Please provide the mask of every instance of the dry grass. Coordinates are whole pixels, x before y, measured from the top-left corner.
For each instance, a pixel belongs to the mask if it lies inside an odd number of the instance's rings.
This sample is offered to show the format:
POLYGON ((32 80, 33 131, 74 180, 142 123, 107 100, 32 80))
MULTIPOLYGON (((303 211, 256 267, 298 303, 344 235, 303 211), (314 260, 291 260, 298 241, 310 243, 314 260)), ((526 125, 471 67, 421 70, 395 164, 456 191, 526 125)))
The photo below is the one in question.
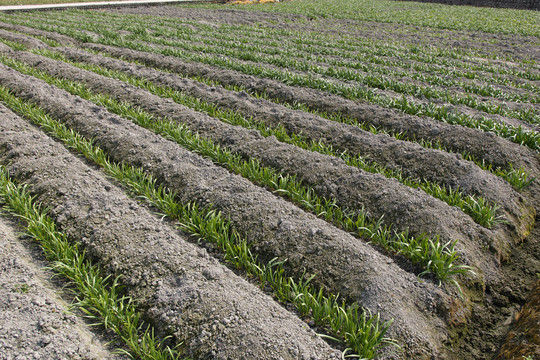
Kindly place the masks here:
POLYGON ((498 355, 497 360, 525 359, 540 359, 540 330, 540 280, 537 281, 531 294, 527 302, 516 316, 512 330, 507 335, 505 343, 502 347, 498 355))

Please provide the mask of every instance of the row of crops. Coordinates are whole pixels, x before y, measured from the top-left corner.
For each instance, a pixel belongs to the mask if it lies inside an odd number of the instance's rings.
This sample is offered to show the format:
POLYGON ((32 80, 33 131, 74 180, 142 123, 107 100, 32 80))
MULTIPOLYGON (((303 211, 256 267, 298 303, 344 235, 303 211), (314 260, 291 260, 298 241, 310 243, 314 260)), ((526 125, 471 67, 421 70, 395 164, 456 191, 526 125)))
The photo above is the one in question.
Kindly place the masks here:
MULTIPOLYGON (((517 11, 513 10, 468 6, 447 6, 439 4, 406 3, 390 0, 373 1, 369 0, 345 0, 338 2, 323 0, 316 0, 311 2, 301 2, 295 1, 285 2, 279 6, 261 6, 255 9, 239 9, 260 11, 265 15, 274 13, 285 14, 299 14, 305 16, 309 19, 317 18, 348 19, 362 21, 420 26, 429 28, 429 32, 435 32, 439 29, 451 29, 454 34, 458 36, 464 31, 481 31, 486 33, 505 34, 514 34, 528 36, 538 36, 540 32, 537 26, 538 14, 533 11, 517 11)), ((395 31, 399 32, 408 27, 398 26, 395 31)), ((208 4, 205 8, 220 8, 208 4)))
MULTIPOLYGON (((509 287, 502 263, 512 258, 515 246, 531 234, 536 214, 540 111, 539 71, 527 45, 538 40, 523 36, 524 47, 513 46, 513 36, 461 32, 458 46, 451 46, 455 33, 442 29, 415 39, 424 29, 379 23, 376 30, 354 22, 345 30, 324 20, 300 15, 268 15, 246 12, 178 7, 165 8, 166 17, 156 8, 109 11, 78 11, 0 14, 0 102, 14 112, 9 121, 36 124, 40 130, 6 122, 2 140, 5 183, 27 183, 54 221, 85 248, 115 282, 104 287, 123 293, 129 312, 142 311, 133 321, 120 317, 111 329, 126 340, 126 349, 143 358, 248 356, 262 358, 331 358, 335 356, 428 358, 432 356, 475 356, 503 341, 501 331, 490 344, 479 338, 461 353, 455 346, 490 319, 474 322, 472 313, 484 306, 485 288, 509 287), (172 229, 160 232, 152 216, 127 199, 127 194, 137 197, 182 230, 180 237, 172 229), (34 165, 24 162, 30 150, 17 150, 34 136, 42 139, 45 155, 34 165), (51 170, 42 166, 53 158, 71 158, 51 138, 85 158, 92 168, 62 160, 51 170), (97 178, 106 174, 125 190, 112 190, 104 178, 89 185, 85 173, 97 178), (122 223, 100 236, 96 224, 122 223), (302 325, 307 322, 329 342, 324 343, 302 325), (230 303, 243 310, 231 323, 230 303), (132 227, 134 218, 149 218, 148 224, 132 227), (133 240, 112 241, 120 230, 133 240), (255 287, 260 288, 292 312, 278 306, 255 287), (76 215, 89 204, 100 211, 76 215), (118 215, 133 210, 124 222, 118 215), (165 338, 163 353, 157 344, 165 338), (244 299, 259 299, 249 305, 244 299)), ((108 313, 98 305, 80 301, 92 316, 108 313)))
MULTIPOLYGON (((375 59, 370 64, 364 59, 351 62, 342 60, 347 54, 369 56, 365 48, 376 49, 370 52, 379 51, 379 44, 357 45, 354 37, 348 41, 353 44, 351 53, 338 46, 339 60, 335 54, 312 56, 324 51, 312 47, 307 51, 296 49, 306 47, 302 38, 294 38, 290 44, 285 40, 286 36, 281 30, 267 31, 258 34, 241 28, 206 29, 194 28, 192 24, 175 21, 164 22, 157 27, 151 25, 155 20, 148 19, 144 26, 133 26, 139 19, 123 15, 99 20, 105 16, 98 13, 94 18, 87 16, 87 24, 80 24, 78 17, 54 16, 40 24, 40 29, 59 32, 72 36, 81 41, 91 41, 94 33, 98 43, 176 56, 186 60, 220 66, 260 77, 278 80, 290 85, 303 86, 326 91, 354 100, 359 99, 414 115, 425 115, 437 120, 492 132, 516 142, 537 150, 540 142, 536 130, 539 121, 538 106, 538 87, 534 84, 539 78, 538 73, 526 66, 481 66, 482 70, 494 75, 471 80, 466 73, 453 73, 443 70, 441 75, 429 75, 433 70, 396 70, 385 61, 388 57, 402 63, 408 58, 414 61, 443 57, 447 58, 452 54, 427 51, 419 46, 412 49, 393 49, 381 59, 374 55, 375 59), (246 33, 244 40, 250 42, 249 46, 242 45, 242 36, 222 35, 246 33), (254 38, 263 41, 265 46, 254 46, 254 38), (267 39, 279 39, 279 43, 271 43, 267 39), (123 31, 128 31, 131 35, 119 36, 123 31), (529 80, 523 84, 522 80, 515 81, 516 77, 529 80), (415 56, 416 52, 423 54, 419 59, 415 56)), ((459 61, 467 56, 455 54, 456 62, 450 62, 446 67, 461 67, 459 61)), ((20 24, 28 24, 33 20, 21 20, 20 24)), ((345 48, 351 44, 344 43, 345 48)))

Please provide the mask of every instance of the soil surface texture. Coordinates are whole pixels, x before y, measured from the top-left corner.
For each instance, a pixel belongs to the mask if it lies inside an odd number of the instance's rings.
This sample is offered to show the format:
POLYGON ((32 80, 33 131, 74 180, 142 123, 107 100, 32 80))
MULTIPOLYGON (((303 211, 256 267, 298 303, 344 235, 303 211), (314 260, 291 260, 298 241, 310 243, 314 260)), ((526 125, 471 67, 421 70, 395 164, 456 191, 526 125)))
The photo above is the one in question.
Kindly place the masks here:
POLYGON ((109 359, 113 360, 127 359, 127 357, 113 354, 110 348, 105 345, 108 340, 85 323, 70 310, 69 300, 60 283, 51 282, 53 273, 44 269, 47 264, 36 244, 17 235, 21 230, 16 222, 2 215, 0 222, 0 293, 2 300, 0 311, 0 359, 67 359, 86 360, 109 359))

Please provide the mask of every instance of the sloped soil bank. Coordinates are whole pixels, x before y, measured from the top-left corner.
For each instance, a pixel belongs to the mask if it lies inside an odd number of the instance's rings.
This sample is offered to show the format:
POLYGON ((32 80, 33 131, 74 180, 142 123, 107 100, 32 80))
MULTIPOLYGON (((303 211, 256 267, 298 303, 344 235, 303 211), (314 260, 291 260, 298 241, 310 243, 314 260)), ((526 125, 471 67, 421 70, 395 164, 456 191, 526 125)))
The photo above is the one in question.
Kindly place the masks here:
MULTIPOLYGON (((540 218, 537 214, 536 224, 527 240, 522 244, 513 248, 513 257, 504 265, 505 277, 486 288, 486 294, 485 307, 477 309, 472 319, 491 318, 491 324, 486 322, 485 328, 473 330, 470 343, 461 346, 471 352, 472 358, 481 358, 485 354, 489 354, 491 359, 504 360, 520 359, 522 356, 531 355, 535 360, 540 350, 540 314, 538 305, 540 300, 538 277, 540 273, 540 218)), ((540 187, 535 186, 530 190, 540 194, 540 187)), ((538 209, 539 204, 537 198, 533 202, 538 209)))
POLYGON ((31 48, 35 48, 39 49, 48 48, 48 45, 37 39, 27 36, 0 29, 0 37, 7 40, 19 43, 23 45, 31 48))
MULTIPOLYGON (((340 151, 346 151, 351 154, 358 154, 393 169, 400 169, 405 176, 432 181, 454 189, 458 188, 466 194, 479 195, 502 206, 508 213, 506 218, 511 221, 519 234, 527 233, 534 217, 534 209, 526 207, 521 201, 521 196, 515 192, 507 182, 478 167, 474 164, 455 155, 437 150, 424 148, 417 144, 405 141, 400 141, 386 135, 375 135, 357 127, 328 120, 306 112, 290 110, 284 106, 261 99, 256 99, 244 93, 226 90, 219 86, 214 87, 172 74, 160 72, 146 67, 98 55, 94 55, 74 48, 63 48, 58 50, 72 60, 98 65, 149 80, 155 84, 169 87, 223 107, 238 111, 247 117, 252 117, 272 127, 283 125, 290 134, 302 134, 309 139, 330 144, 340 151)), ((16 57, 33 65, 62 76, 68 76, 58 63, 50 63, 37 57, 20 53, 16 57)), ((106 79, 92 81, 86 73, 80 72, 69 76, 74 79, 82 79, 99 91, 106 91, 114 96, 126 99, 119 91, 114 91, 106 79)), ((159 113, 169 115, 168 110, 162 109, 159 113)), ((159 101, 150 96, 147 101, 159 101)), ((201 117, 192 113, 191 118, 201 117)), ((117 87, 122 85, 112 82, 117 87)), ((220 143, 229 142, 222 139, 220 143)), ((221 134, 218 129, 214 133, 221 134)), ((215 139, 217 135, 209 135, 215 139)))
POLYGON ((329 113, 338 113, 367 124, 382 128, 395 133, 402 133, 411 138, 437 141, 447 148, 459 153, 468 152, 477 158, 495 166, 506 167, 511 164, 517 167, 523 166, 534 176, 540 175, 540 168, 538 156, 531 150, 490 133, 436 121, 428 118, 407 115, 395 110, 383 108, 379 106, 357 101, 348 100, 336 95, 313 89, 289 86, 274 80, 265 79, 203 64, 186 62, 175 57, 143 52, 97 44, 82 44, 87 48, 130 60, 136 60, 147 65, 165 69, 189 76, 200 76, 217 81, 224 85, 235 85, 244 87, 249 91, 264 92, 273 98, 286 103, 301 102, 314 109, 329 113))
MULTIPOLYGON (((156 115, 186 124, 194 131, 219 143, 246 158, 258 158, 264 164, 291 174, 296 174, 306 183, 314 186, 320 195, 336 199, 338 203, 353 209, 365 208, 373 216, 378 218, 384 215, 386 220, 400 230, 410 229, 412 234, 429 233, 440 235, 445 242, 456 239, 467 249, 463 251, 465 260, 486 272, 491 272, 489 260, 472 263, 470 259, 482 256, 479 249, 497 238, 501 239, 505 235, 491 233, 477 225, 467 216, 460 211, 418 190, 414 190, 381 175, 368 173, 359 169, 347 166, 340 160, 333 157, 307 151, 294 146, 278 142, 274 137, 263 138, 258 132, 227 124, 205 115, 127 84, 76 68, 67 64, 27 53, 16 52, 13 56, 50 73, 74 80, 78 79, 87 84, 96 92, 108 94, 120 100, 126 100, 156 115)), ((518 195, 508 188, 505 196, 514 196, 515 202, 510 204, 518 208, 518 195)), ((494 246, 499 252, 503 252, 496 240, 494 246)), ((502 184, 502 180, 492 177, 502 184)))
POLYGON ((209 256, 206 251, 190 243, 108 181, 101 173, 90 168, 60 145, 19 118, 4 110, 0 127, 0 162, 8 167, 11 176, 30 185, 37 201, 50 209, 50 213, 68 236, 82 244, 89 255, 97 260, 107 272, 116 276, 123 275, 121 280, 128 292, 146 312, 148 318, 160 332, 174 334, 178 342, 184 342, 188 355, 198 358, 228 359, 233 358, 288 359, 307 359, 338 358, 339 353, 329 347, 299 319, 285 310, 257 288, 239 277, 209 256))
MULTIPOLYGON (((2 301, 0 305, 0 359, 58 359, 91 360, 105 359, 116 360, 126 360, 127 356, 114 355, 105 344, 107 340, 70 311, 68 302, 61 297, 62 289, 51 282, 52 273, 43 269, 46 264, 39 249, 27 239, 20 238, 16 234, 21 231, 15 222, 4 217, 0 217, 0 297, 2 301)), ((4 121, 4 109, 0 109, 0 118, 4 121)))
MULTIPOLYGON (((95 139, 96 143, 108 152, 112 159, 143 167, 147 171, 154 174, 162 184, 177 192, 181 201, 196 201, 204 205, 212 204, 216 210, 220 210, 263 258, 289 258, 288 270, 300 277, 307 269, 307 274, 318 274, 314 281, 334 293, 338 293, 348 300, 356 300, 376 313, 380 312, 385 319, 395 318, 389 334, 396 337, 404 344, 404 350, 408 357, 420 359, 435 356, 445 357, 444 343, 449 340, 446 321, 454 321, 454 316, 461 318, 467 311, 464 304, 443 293, 442 289, 425 282, 419 282, 414 274, 406 273, 389 258, 382 255, 364 242, 336 228, 243 179, 215 166, 198 156, 184 150, 167 140, 105 111, 101 108, 26 76, 1 66, 2 83, 20 96, 37 103, 56 117, 84 135, 95 139), (449 312, 450 306, 457 306, 460 312, 449 312)), ((132 267, 131 264, 115 262, 114 268, 132 267)), ((156 248, 154 258, 170 252, 156 248)), ((148 263, 135 257, 130 262, 148 263)), ((117 202, 107 195, 108 204, 117 202)), ((143 281, 149 286, 153 282, 143 281)), ((112 205, 101 204, 106 208, 112 205)))
POLYGON ((73 45, 78 42, 70 37, 53 32, 46 31, 40 30, 25 26, 7 23, 0 21, 0 28, 5 29, 12 31, 24 33, 33 36, 43 36, 47 38, 55 41, 63 45, 73 45))
POLYGON ((515 323, 511 330, 506 337, 505 342, 499 353, 499 359, 511 359, 520 356, 525 357, 540 358, 540 279, 534 286, 533 290, 526 303, 522 308, 519 313, 515 315, 515 323))
MULTIPOLYGON (((427 118, 407 115, 398 111, 358 101, 353 101, 319 90, 289 86, 277 81, 261 78, 203 64, 186 62, 174 57, 142 52, 96 44, 84 44, 85 47, 111 55, 141 62, 148 65, 166 69, 190 76, 202 76, 219 82, 225 85, 236 85, 245 87, 248 91, 265 92, 270 96, 285 103, 302 102, 314 109, 331 113, 339 113, 367 124, 382 128, 395 133, 402 133, 411 138, 438 141, 446 148, 459 153, 468 152, 476 158, 496 167, 506 167, 510 164, 516 167, 523 166, 530 172, 532 177, 540 175, 540 166, 538 156, 528 149, 496 136, 479 130, 450 125, 427 118)), ((49 36, 50 32, 42 31, 12 24, 0 23, 0 27, 36 35, 49 36)), ((63 44, 71 45, 68 37, 62 36, 67 39, 54 39, 63 44)), ((50 38, 55 38, 52 34, 50 38)))

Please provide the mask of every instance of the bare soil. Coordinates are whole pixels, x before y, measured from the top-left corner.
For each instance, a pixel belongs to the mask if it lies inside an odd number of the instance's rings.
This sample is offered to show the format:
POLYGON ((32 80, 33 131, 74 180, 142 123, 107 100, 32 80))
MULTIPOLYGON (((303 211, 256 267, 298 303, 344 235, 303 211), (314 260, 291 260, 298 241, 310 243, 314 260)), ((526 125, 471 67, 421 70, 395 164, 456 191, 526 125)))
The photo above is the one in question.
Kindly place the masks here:
POLYGON ((533 45, 538 44, 538 38, 532 36, 528 37, 521 36, 478 32, 446 30, 430 28, 426 31, 418 31, 419 27, 411 25, 357 21, 349 19, 340 19, 310 18, 303 15, 271 13, 239 10, 221 9, 217 10, 209 9, 192 9, 179 6, 164 6, 160 7, 130 7, 105 11, 123 14, 131 14, 146 15, 187 20, 195 19, 202 24, 218 27, 220 24, 241 25, 249 25, 260 24, 270 28, 299 30, 307 32, 334 34, 350 37, 375 39, 411 42, 418 44, 437 44, 437 46, 478 50, 486 54, 504 54, 519 59, 540 58, 540 50, 533 45))
MULTIPOLYGON (((504 206, 511 214, 508 219, 512 217, 522 220, 527 218, 526 209, 519 210, 519 197, 506 182, 456 155, 437 150, 424 148, 417 144, 405 141, 400 141, 386 135, 376 135, 354 126, 331 121, 309 113, 291 110, 284 106, 261 99, 254 99, 245 93, 226 90, 219 86, 210 86, 191 80, 111 58, 92 54, 71 48, 58 49, 65 55, 73 60, 98 65, 149 80, 156 84, 169 87, 187 93, 223 107, 236 110, 248 117, 252 117, 274 127, 283 125, 290 134, 301 133, 311 140, 332 144, 338 151, 346 151, 352 154, 360 154, 389 168, 401 170, 407 177, 427 179, 454 188, 458 187, 468 195, 480 194, 485 198, 504 206)), ((129 96, 111 88, 118 88, 122 84, 97 76, 93 76, 87 72, 75 70, 62 64, 27 54, 20 53, 12 55, 22 60, 33 64, 56 74, 72 72, 72 79, 83 79, 97 91, 103 91, 124 100, 129 100, 129 96)), ((217 128, 228 127, 206 118, 205 123, 212 122, 213 139, 221 135, 220 143, 232 144, 217 128)), ((144 107, 166 117, 175 112, 164 109, 157 111, 144 107)), ((133 88, 123 86, 123 91, 133 93, 137 91, 133 88)), ((274 161, 272 165, 281 169, 280 162, 274 161)), ((195 119, 194 130, 205 131, 196 127, 199 121, 195 119)), ((145 101, 131 101, 144 106, 145 101)), ((517 228, 525 229, 527 226, 515 224, 517 228)), ((194 121, 178 120, 191 125, 194 121)), ((191 118, 201 117, 192 113, 191 118)), ((160 101, 154 97, 151 103, 160 101)), ((240 143, 248 141, 244 138, 240 143)))
POLYGON ((406 349, 419 355, 427 348, 432 348, 430 352, 440 353, 441 333, 430 329, 442 327, 441 321, 436 314, 439 308, 449 302, 450 298, 433 285, 419 283, 414 274, 404 272, 391 260, 360 240, 303 211, 259 187, 180 148, 169 141, 135 125, 129 121, 115 116, 92 104, 43 83, 0 66, 2 82, 18 95, 26 96, 84 135, 94 137, 98 134, 97 143, 110 154, 113 160, 124 161, 153 173, 161 183, 179 194, 181 200, 210 204, 230 219, 237 229, 252 245, 254 250, 268 260, 288 256, 291 270, 301 276, 306 269, 308 275, 317 274, 316 282, 328 289, 350 299, 358 300, 375 313, 380 313, 395 319, 391 334, 404 339, 406 349), (426 344, 419 348, 416 344, 426 344))
MULTIPOLYGON (((488 238, 501 238, 505 235, 488 234, 460 211, 451 207, 419 190, 414 190, 382 176, 369 173, 345 165, 343 161, 328 156, 310 152, 291 145, 281 143, 272 137, 263 138, 256 132, 230 125, 188 109, 171 101, 165 100, 126 84, 81 70, 68 65, 31 54, 13 54, 14 57, 21 58, 30 64, 51 73, 73 79, 81 79, 97 92, 110 94, 120 100, 126 100, 152 113, 187 125, 194 131, 223 145, 246 158, 257 158, 263 164, 292 175, 297 175, 304 183, 312 185, 321 196, 337 199, 338 203, 352 209, 363 208, 377 218, 383 216, 399 230, 410 229, 411 233, 417 235, 431 231, 439 235, 446 241, 458 238, 462 240, 461 244, 467 247, 470 242, 490 243, 488 238), (380 191, 382 185, 386 190, 382 195, 380 191), (449 221, 441 221, 441 217, 445 217, 449 221)), ((518 196, 504 181, 488 173, 484 173, 482 178, 476 179, 485 185, 495 183, 496 193, 503 193, 509 208, 514 208, 513 218, 532 220, 533 212, 525 208, 518 196)), ((514 225, 514 229, 521 228, 525 232, 529 225, 526 220, 524 224, 514 225)), ((503 252, 499 244, 492 244, 499 252, 503 252)), ((469 263, 469 255, 463 254, 469 263)), ((474 264, 482 269, 484 265, 474 264)))
POLYGON ((264 92, 273 98, 285 103, 301 102, 314 109, 329 113, 338 113, 356 120, 397 133, 402 133, 414 139, 422 139, 440 142, 444 147, 459 153, 468 152, 477 158, 499 167, 505 167, 509 164, 516 166, 523 166, 535 176, 539 170, 537 155, 525 148, 493 134, 475 129, 441 123, 428 118, 407 115, 392 109, 388 109, 375 105, 358 101, 353 101, 330 93, 317 90, 286 85, 275 80, 265 79, 203 64, 186 62, 174 57, 119 48, 96 44, 83 45, 89 49, 103 52, 111 55, 142 62, 147 65, 165 69, 189 76, 201 76, 216 80, 225 85, 236 85, 244 87, 249 91, 264 92))

